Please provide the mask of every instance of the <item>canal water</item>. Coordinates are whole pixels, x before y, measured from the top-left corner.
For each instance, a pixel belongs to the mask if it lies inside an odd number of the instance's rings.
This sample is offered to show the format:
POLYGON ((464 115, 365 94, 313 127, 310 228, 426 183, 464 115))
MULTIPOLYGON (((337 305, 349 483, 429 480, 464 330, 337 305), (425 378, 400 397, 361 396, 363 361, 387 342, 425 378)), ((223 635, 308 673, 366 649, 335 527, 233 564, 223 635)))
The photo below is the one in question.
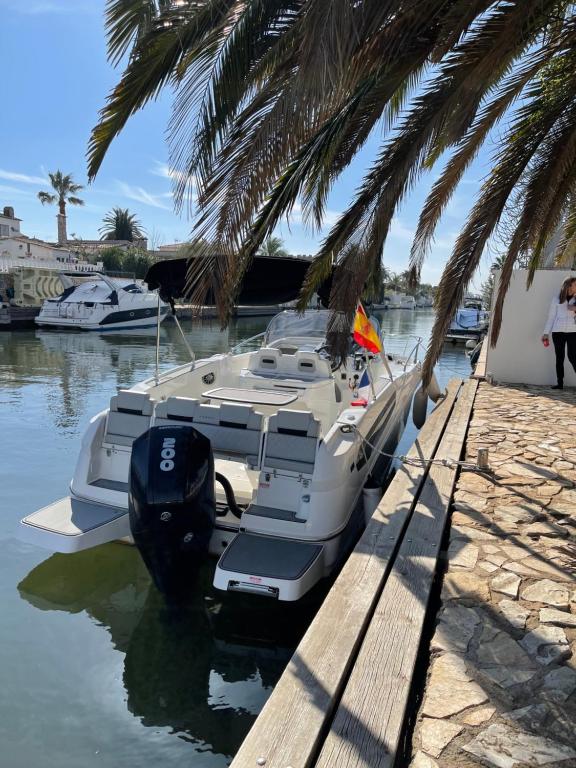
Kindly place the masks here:
MULTIPOLYGON (((134 547, 116 543, 74 555, 51 554, 20 541, 17 522, 25 515, 66 494, 83 433, 91 416, 106 407, 112 394, 152 375, 155 357, 153 332, 145 335, 107 335, 39 330, 0 334, 0 490, 2 501, 0 524, 0 765, 4 768, 137 768, 167 767, 220 768, 228 764, 267 698, 319 604, 317 596, 304 606, 278 605, 241 595, 229 600, 211 588, 212 562, 203 569, 198 589, 186 609, 169 612, 153 587, 134 547)), ((182 324, 198 358, 227 349, 233 344, 264 329, 267 319, 239 319, 224 333, 214 324, 182 324)), ((417 334, 427 340, 433 323, 432 310, 396 311, 381 314, 390 347, 401 349, 417 334)), ((161 366, 166 369, 188 360, 186 349, 173 323, 161 328, 161 366)), ((448 348, 443 355, 436 373, 442 385, 455 375, 469 376, 469 364, 462 348, 448 348)), ((415 429, 409 424, 399 449, 406 450, 414 438, 415 429)))

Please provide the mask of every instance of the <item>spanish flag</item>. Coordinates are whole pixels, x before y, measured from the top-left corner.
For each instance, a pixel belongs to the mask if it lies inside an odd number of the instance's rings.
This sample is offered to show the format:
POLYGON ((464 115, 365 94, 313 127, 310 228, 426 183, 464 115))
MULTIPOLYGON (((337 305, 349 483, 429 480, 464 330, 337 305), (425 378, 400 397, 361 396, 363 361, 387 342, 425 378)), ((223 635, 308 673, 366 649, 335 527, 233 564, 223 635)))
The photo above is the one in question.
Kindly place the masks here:
POLYGON ((376 330, 369 320, 362 305, 359 302, 354 321, 353 330, 353 338, 358 344, 372 352, 377 353, 382 351, 382 346, 376 330))

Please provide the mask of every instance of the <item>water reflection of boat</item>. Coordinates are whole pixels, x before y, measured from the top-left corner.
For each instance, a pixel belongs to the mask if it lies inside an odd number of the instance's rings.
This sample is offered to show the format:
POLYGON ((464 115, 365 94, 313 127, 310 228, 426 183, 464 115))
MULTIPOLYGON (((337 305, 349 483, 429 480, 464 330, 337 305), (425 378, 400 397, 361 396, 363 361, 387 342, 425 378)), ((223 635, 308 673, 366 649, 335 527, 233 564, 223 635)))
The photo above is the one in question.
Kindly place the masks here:
POLYGON ((85 613, 108 631, 115 648, 125 654, 123 676, 127 708, 147 727, 169 727, 179 736, 205 750, 228 756, 235 753, 275 684, 311 618, 308 613, 282 610, 274 614, 274 607, 267 603, 260 612, 253 604, 240 607, 229 603, 210 587, 212 568, 204 568, 200 575, 202 586, 184 610, 168 610, 159 594, 152 586, 135 549, 118 544, 111 545, 67 556, 55 554, 32 570, 17 587, 22 598, 40 610, 85 613))

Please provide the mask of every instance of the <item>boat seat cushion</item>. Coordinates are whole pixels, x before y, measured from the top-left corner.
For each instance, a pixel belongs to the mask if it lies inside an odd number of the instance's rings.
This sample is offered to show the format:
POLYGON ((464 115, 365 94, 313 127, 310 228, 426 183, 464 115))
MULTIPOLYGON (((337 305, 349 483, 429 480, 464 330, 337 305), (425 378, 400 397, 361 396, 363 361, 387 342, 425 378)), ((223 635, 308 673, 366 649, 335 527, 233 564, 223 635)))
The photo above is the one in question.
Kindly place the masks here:
POLYGON ((135 439, 149 428, 154 403, 147 393, 133 392, 129 390, 120 390, 117 395, 111 398, 109 411, 103 441, 105 443, 130 447, 135 439))
POLYGON ((157 406, 155 424, 160 425, 174 424, 172 425, 190 424, 209 439, 215 452, 232 453, 236 455, 246 456, 249 464, 256 466, 259 460, 262 431, 263 415, 255 411, 251 406, 233 403, 224 403, 220 405, 204 404, 195 399, 171 397, 157 406))
POLYGON ((255 411, 251 406, 232 403, 225 403, 221 405, 209 405, 201 404, 198 408, 194 422, 194 426, 210 440, 214 451, 246 456, 249 464, 253 466, 258 465, 262 435, 263 415, 255 411))
POLYGON ((298 351, 295 356, 297 372, 305 377, 322 378, 332 378, 329 362, 312 352, 302 351, 298 351))
POLYGON ((295 411, 281 408, 275 415, 270 418, 263 462, 263 467, 282 469, 307 474, 313 474, 319 431, 319 423, 310 411, 295 411))
POLYGON ((168 425, 172 424, 177 425, 181 423, 192 422, 199 404, 199 400, 194 398, 178 397, 170 397, 158 404, 155 411, 155 425, 168 425))
POLYGON ((257 353, 254 353, 250 360, 248 367, 250 371, 274 371, 279 368, 281 356, 281 350, 274 348, 267 348, 265 347, 260 349, 257 353))

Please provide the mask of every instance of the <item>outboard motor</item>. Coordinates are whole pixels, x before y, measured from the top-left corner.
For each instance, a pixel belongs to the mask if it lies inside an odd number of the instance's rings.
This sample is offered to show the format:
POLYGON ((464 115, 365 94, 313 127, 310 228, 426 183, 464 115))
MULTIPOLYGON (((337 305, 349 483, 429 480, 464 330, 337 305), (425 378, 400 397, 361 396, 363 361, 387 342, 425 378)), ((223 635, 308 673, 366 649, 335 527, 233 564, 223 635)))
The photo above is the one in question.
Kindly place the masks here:
POLYGON ((132 535, 142 557, 158 589, 169 597, 177 598, 189 590, 198 566, 207 550, 215 521, 214 461, 210 441, 191 426, 160 426, 151 428, 133 442, 129 480, 129 518, 132 535))

